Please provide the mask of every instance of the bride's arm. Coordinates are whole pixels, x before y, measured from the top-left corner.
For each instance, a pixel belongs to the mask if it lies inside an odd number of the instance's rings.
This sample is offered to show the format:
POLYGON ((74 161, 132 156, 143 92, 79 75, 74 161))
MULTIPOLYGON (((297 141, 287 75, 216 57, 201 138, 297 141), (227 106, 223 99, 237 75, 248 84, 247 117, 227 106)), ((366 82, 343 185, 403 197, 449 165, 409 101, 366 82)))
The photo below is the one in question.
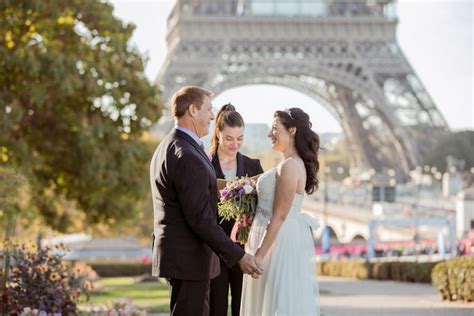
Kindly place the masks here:
POLYGON ((296 193, 300 171, 300 168, 294 160, 290 159, 282 163, 277 170, 277 174, 272 217, 268 226, 266 234, 259 249, 256 252, 255 257, 260 266, 263 259, 274 242, 283 222, 285 221, 296 193))

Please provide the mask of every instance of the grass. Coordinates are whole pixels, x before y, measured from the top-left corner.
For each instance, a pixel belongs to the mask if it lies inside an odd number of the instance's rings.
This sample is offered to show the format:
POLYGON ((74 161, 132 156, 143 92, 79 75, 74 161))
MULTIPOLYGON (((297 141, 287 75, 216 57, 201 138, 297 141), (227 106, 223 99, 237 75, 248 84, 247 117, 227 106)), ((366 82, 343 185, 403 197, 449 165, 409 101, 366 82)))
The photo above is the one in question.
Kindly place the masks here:
MULTIPOLYGON (((115 277, 113 278, 102 278, 98 281, 102 287, 99 291, 92 293, 89 303, 96 305, 103 305, 112 306, 112 302, 125 297, 131 299, 134 305, 145 309, 150 313, 169 313, 169 291, 168 286, 165 281, 160 279, 160 282, 155 282, 135 283, 132 277, 115 277)), ((330 294, 329 290, 320 289, 320 295, 324 296, 330 294)), ((228 315, 230 315, 230 305, 229 307, 229 311, 228 315)))
POLYGON ((147 309, 148 312, 153 313, 169 313, 169 291, 168 286, 165 281, 153 282, 135 283, 132 277, 117 277, 113 278, 102 278, 98 281, 102 287, 99 292, 92 293, 89 302, 95 305, 104 305, 111 306, 113 301, 126 297, 132 300, 133 305, 147 309))

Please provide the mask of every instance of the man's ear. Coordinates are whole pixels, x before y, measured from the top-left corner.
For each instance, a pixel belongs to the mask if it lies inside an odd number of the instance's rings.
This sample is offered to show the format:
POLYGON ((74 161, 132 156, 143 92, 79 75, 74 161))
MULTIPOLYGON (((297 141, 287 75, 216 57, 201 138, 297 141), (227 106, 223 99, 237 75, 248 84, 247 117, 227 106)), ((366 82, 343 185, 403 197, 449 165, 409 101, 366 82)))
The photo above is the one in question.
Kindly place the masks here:
POLYGON ((194 104, 190 104, 188 108, 189 115, 192 117, 195 117, 196 116, 197 108, 194 104))

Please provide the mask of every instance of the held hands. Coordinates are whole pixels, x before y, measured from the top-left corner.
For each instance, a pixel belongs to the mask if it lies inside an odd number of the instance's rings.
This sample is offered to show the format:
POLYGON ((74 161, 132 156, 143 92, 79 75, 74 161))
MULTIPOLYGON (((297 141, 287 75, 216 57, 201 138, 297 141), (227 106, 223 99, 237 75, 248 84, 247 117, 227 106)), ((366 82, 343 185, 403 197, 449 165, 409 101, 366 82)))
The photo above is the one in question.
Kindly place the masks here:
POLYGON ((261 268, 261 264, 257 264, 256 259, 255 257, 245 253, 243 257, 240 259, 239 264, 240 269, 246 274, 250 274, 253 278, 257 278, 264 273, 263 268, 261 268))
POLYGON ((263 257, 257 254, 254 256, 255 260, 255 261, 258 267, 263 267, 263 257))

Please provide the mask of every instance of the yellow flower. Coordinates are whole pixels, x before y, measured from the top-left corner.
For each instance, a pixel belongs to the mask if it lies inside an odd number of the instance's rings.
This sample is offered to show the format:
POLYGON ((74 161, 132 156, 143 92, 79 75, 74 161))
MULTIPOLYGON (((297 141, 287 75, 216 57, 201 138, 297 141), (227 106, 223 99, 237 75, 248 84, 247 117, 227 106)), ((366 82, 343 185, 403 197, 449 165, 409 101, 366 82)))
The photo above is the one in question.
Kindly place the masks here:
POLYGON ((87 281, 84 281, 83 286, 85 289, 89 291, 92 290, 92 284, 89 280, 85 280, 87 281))
POLYGON ((65 16, 67 17, 60 17, 57 19, 57 23, 61 25, 63 24, 66 25, 72 25, 74 22, 74 18, 70 16, 65 16))
POLYGON ((80 275, 82 272, 82 268, 80 266, 76 266, 74 269, 74 271, 73 271, 75 275, 80 275))
POLYGON ((37 269, 42 273, 44 273, 48 271, 48 267, 45 265, 39 265, 37 269))
POLYGON ((50 280, 52 281, 56 281, 60 279, 60 275, 56 272, 52 273, 50 276, 50 280))
POLYGON ((13 40, 12 32, 11 31, 7 31, 4 38, 7 48, 12 48, 16 45, 15 44, 13 40))

